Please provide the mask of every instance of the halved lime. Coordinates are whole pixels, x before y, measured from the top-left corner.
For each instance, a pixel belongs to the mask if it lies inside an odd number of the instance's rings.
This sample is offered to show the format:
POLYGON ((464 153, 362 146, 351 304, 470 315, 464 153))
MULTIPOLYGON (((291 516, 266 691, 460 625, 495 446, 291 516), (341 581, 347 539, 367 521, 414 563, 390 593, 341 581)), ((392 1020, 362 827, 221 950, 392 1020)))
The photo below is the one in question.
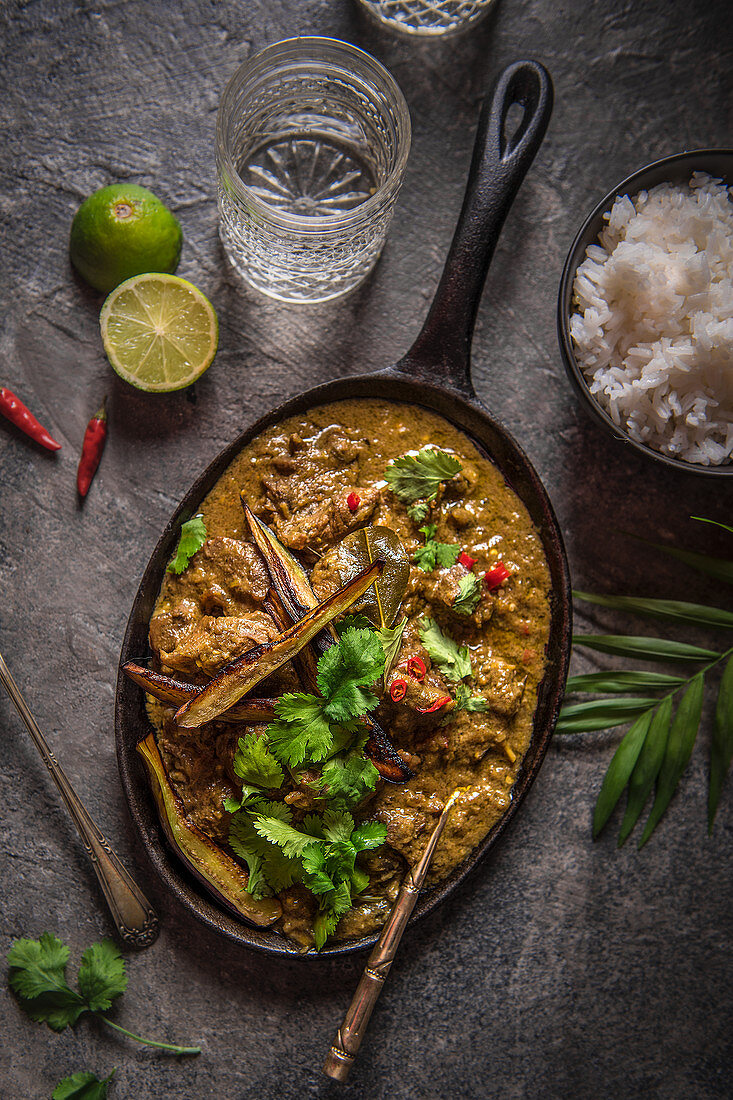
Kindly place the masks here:
POLYGON ((158 273, 147 273, 127 279, 109 295, 101 309, 100 324, 105 350, 112 366, 119 376, 134 386, 148 392, 171 392, 188 386, 204 373, 213 360, 218 345, 218 322, 214 307, 192 283, 173 275, 158 273))

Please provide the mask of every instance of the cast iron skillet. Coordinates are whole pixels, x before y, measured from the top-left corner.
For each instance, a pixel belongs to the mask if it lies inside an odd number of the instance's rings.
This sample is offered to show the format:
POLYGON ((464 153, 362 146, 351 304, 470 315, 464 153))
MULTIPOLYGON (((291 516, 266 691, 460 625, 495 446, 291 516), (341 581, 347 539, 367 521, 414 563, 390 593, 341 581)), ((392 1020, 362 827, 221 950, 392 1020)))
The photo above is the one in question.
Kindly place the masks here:
MULTIPOLYGON (((542 140, 552 109, 552 84, 542 65, 526 60, 512 65, 499 78, 492 101, 482 110, 464 204, 440 284, 424 327, 412 348, 395 366, 376 373, 329 382, 295 397, 260 419, 222 452, 192 486, 167 525, 144 574, 133 605, 121 652, 122 664, 147 651, 148 622, 182 522, 197 512, 203 499, 242 447, 271 425, 318 405, 343 399, 376 398, 415 404, 434 411, 470 436, 480 450, 492 460, 527 507, 542 541, 552 579, 550 638, 547 649, 547 670, 540 687, 531 741, 513 790, 513 800, 507 812, 461 866, 437 888, 422 894, 415 915, 424 916, 452 892, 495 843, 521 803, 544 758, 562 698, 570 650, 571 604, 567 561, 557 521, 539 477, 515 440, 478 402, 471 383, 469 361, 472 330, 488 266, 506 214, 542 140), (517 103, 525 109, 517 131, 508 139, 503 136, 508 110, 517 103)), ((297 955, 298 949, 275 931, 252 928, 221 909, 166 848, 135 744, 150 730, 142 691, 120 674, 116 698, 116 741, 121 780, 142 842, 163 883, 195 916, 233 941, 271 954, 297 955)), ((375 934, 324 948, 322 956, 341 955, 373 944, 375 934)))

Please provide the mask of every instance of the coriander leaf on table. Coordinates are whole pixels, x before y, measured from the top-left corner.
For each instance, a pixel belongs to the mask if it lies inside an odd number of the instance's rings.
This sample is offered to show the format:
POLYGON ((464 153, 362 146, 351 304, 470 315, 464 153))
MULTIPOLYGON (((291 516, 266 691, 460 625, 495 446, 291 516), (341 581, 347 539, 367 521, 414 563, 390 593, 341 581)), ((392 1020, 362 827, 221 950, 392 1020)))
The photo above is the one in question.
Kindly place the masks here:
POLYGON ((127 984, 124 962, 116 945, 111 940, 104 940, 88 948, 83 955, 78 974, 78 982, 79 992, 92 1012, 110 1009, 113 1000, 125 991, 127 984))
POLYGON ((459 544, 447 544, 436 541, 434 537, 438 528, 435 524, 423 526, 419 530, 425 537, 425 545, 417 549, 413 556, 413 561, 423 572, 430 572, 437 568, 449 568, 456 563, 461 552, 459 544))
POLYGON ((52 1100, 107 1100, 107 1089, 114 1076, 116 1070, 112 1070, 109 1076, 100 1080, 94 1073, 76 1072, 71 1077, 65 1078, 58 1083, 52 1094, 52 1100))
POLYGON ((180 574, 186 569, 192 557, 203 545, 206 539, 207 532, 202 515, 198 514, 182 524, 180 537, 175 554, 166 571, 180 574))
POLYGON ((435 621, 431 619, 423 619, 418 625, 421 642, 439 671, 449 679, 455 681, 459 681, 473 675, 468 647, 464 646, 458 647, 454 640, 442 631, 435 621))
POLYGON ((338 645, 328 648, 318 661, 317 685, 326 700, 324 712, 332 721, 343 722, 361 716, 377 706, 379 701, 372 692, 362 690, 371 686, 378 680, 384 669, 384 654, 381 642, 374 631, 351 629, 344 633, 338 645))
POLYGON ((459 592, 451 607, 453 611, 459 614, 470 616, 474 612, 481 597, 481 588, 479 579, 474 573, 470 572, 461 578, 459 585, 459 592))
POLYGON ((127 983, 124 962, 117 947, 109 940, 93 945, 84 953, 78 975, 79 992, 72 990, 66 979, 65 970, 69 955, 69 948, 50 933, 43 933, 38 940, 22 939, 12 944, 8 954, 10 988, 18 995, 21 1006, 36 1022, 44 1022, 55 1031, 63 1031, 65 1027, 74 1025, 83 1013, 89 1012, 110 1027, 143 1044, 171 1051, 176 1054, 201 1052, 199 1047, 183 1047, 144 1038, 129 1031, 102 1015, 100 1010, 109 1008, 113 1000, 123 992, 127 983))
POLYGON ((419 451, 417 455, 404 455, 391 461, 386 467, 385 478, 393 492, 404 503, 411 504, 417 501, 434 499, 441 483, 450 479, 462 469, 461 463, 452 455, 445 451, 430 447, 425 447, 419 451))

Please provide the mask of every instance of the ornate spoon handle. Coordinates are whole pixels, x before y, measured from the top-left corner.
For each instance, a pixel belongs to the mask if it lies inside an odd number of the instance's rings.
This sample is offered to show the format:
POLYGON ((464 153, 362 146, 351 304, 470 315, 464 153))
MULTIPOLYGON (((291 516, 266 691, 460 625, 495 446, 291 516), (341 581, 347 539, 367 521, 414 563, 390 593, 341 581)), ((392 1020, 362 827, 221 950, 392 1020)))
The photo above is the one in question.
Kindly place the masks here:
POLYGON ((3 658, 0 653, 0 678, 26 726, 77 827, 112 914, 118 933, 125 944, 141 948, 154 943, 159 931, 159 921, 152 907, 111 848, 108 842, 88 813, 56 759, 28 707, 3 658))
POLYGON ((323 1073, 341 1082, 346 1081, 364 1036, 368 1023, 394 960, 400 940, 416 903, 418 895, 426 876, 432 857, 453 805, 461 792, 456 789, 447 801, 436 826, 419 861, 406 874, 391 912, 369 958, 346 1015, 323 1065, 323 1073))

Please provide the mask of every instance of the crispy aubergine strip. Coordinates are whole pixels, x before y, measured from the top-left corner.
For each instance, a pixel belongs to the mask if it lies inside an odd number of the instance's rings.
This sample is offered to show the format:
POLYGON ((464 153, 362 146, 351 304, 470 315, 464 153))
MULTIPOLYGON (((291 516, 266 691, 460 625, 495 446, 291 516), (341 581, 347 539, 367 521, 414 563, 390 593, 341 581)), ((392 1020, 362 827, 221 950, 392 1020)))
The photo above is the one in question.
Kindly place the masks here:
MULTIPOLYGON (((293 621, 302 616, 306 610, 317 606, 317 600, 305 571, 274 534, 249 508, 242 495, 242 504, 254 541, 264 560, 279 599, 279 605, 293 621)), ((383 779, 392 783, 404 783, 414 774, 397 752, 387 735, 372 717, 366 715, 363 720, 370 730, 370 736, 365 748, 365 755, 373 761, 383 779)), ((331 626, 319 633, 314 641, 319 656, 339 639, 331 626)), ((304 682, 308 690, 317 692, 316 676, 317 668, 314 660, 311 667, 304 670, 304 682)))
MULTIPOLYGON (((294 619, 289 616, 275 588, 271 586, 267 592, 263 606, 281 632, 285 630, 305 614, 306 609, 294 619)), ((315 682, 317 675, 317 660, 311 643, 301 650, 293 659, 294 668, 302 684, 307 685, 315 682)), ((318 601, 313 601, 315 606, 318 601)))
MULTIPOLYGON (((122 671, 134 682, 155 698, 172 706, 180 707, 202 691, 202 686, 189 684, 141 666, 132 661, 122 666, 122 671)), ((219 716, 219 720, 227 722, 239 722, 268 723, 274 719, 276 698, 252 698, 248 697, 219 716)))
POLYGON ((163 830, 171 847, 182 862, 228 910, 259 927, 268 927, 278 920, 282 913, 281 904, 274 898, 254 899, 247 891, 248 875, 241 865, 215 844, 186 817, 183 803, 171 784, 152 732, 136 746, 145 765, 163 830))
POLYGON ((236 703, 260 681, 274 672, 303 649, 314 636, 334 618, 344 613, 382 573, 385 564, 380 559, 366 569, 277 637, 274 641, 257 645, 221 670, 203 690, 183 705, 176 713, 176 723, 186 728, 196 728, 216 718, 236 703))

